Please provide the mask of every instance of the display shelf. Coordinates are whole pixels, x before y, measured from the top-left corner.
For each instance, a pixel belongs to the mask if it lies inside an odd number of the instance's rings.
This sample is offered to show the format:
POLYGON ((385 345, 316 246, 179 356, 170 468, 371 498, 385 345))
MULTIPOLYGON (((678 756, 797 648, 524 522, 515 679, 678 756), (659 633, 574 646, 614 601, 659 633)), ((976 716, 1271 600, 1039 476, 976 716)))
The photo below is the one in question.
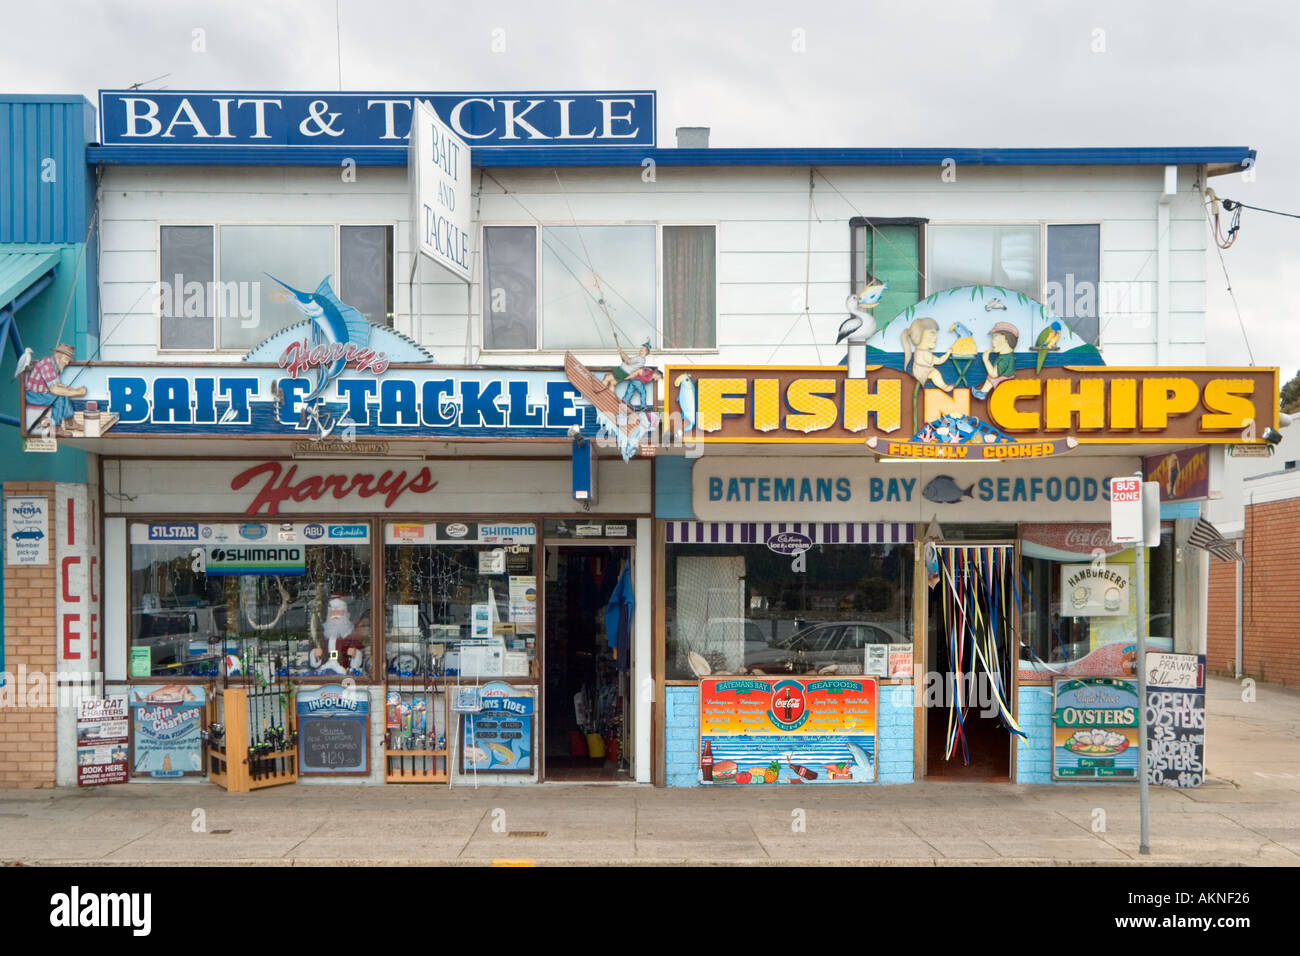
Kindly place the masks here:
POLYGON ((448 783, 450 779, 450 711, 449 696, 444 689, 436 685, 415 686, 399 684, 388 684, 385 689, 385 741, 384 758, 386 783, 448 783), (442 703, 434 705, 442 713, 440 723, 433 707, 427 711, 432 727, 432 734, 435 738, 440 732, 449 745, 439 749, 420 748, 416 749, 394 748, 388 745, 394 734, 403 732, 390 723, 389 700, 390 694, 398 694, 404 703, 423 696, 442 703))

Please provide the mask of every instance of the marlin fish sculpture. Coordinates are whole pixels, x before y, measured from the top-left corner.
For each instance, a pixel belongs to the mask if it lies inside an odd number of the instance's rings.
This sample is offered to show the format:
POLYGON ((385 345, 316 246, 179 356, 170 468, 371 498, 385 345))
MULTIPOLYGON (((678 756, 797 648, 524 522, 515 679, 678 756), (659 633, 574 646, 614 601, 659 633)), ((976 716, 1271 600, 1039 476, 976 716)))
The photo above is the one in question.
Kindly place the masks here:
MULTIPOLYGON (((371 326, 359 310, 342 302, 330 287, 329 276, 324 278, 313 293, 300 291, 267 273, 270 278, 290 293, 294 304, 312 323, 313 339, 316 345, 354 346, 353 352, 367 346, 371 326)), ((327 365, 318 366, 317 381, 310 394, 303 399, 304 403, 312 402, 324 389, 326 385, 341 373, 348 360, 348 356, 341 347, 339 357, 327 365)))

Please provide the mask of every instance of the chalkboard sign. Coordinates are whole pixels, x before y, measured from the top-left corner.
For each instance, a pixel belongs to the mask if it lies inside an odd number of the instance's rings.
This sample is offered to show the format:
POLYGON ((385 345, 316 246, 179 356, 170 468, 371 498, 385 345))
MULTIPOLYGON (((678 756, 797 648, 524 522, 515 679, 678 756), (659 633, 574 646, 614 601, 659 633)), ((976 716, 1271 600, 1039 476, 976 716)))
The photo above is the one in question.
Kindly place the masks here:
POLYGON ((1160 683, 1147 687, 1148 757, 1148 779, 1150 784, 1178 788, 1200 787, 1204 779, 1205 692, 1203 683, 1204 656, 1161 654, 1162 658, 1184 658, 1180 661, 1167 661, 1156 676, 1160 683))
POLYGON ((300 690, 297 702, 299 753, 299 770, 301 774, 369 774, 369 727, 368 698, 364 691, 332 685, 300 690))

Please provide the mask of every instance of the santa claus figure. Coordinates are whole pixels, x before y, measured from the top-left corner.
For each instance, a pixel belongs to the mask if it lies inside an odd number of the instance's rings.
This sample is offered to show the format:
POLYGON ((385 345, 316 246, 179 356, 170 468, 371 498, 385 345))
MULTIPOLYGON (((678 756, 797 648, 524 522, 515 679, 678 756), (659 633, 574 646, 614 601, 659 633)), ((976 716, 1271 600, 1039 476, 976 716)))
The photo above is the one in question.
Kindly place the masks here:
POLYGON ((364 646, 362 640, 354 635, 354 624, 350 616, 346 602, 337 594, 329 600, 327 617, 323 624, 324 647, 313 648, 310 655, 311 666, 317 673, 345 675, 349 673, 360 673, 364 667, 364 646))

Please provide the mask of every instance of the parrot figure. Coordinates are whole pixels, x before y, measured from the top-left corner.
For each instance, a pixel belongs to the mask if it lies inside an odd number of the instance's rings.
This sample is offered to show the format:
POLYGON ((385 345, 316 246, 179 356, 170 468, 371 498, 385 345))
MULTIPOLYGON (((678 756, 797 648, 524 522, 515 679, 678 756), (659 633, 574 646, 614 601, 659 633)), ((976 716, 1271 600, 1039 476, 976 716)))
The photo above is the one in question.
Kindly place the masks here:
POLYGON ((678 389, 677 400, 681 415, 683 432, 695 430, 697 411, 697 402, 696 387, 689 373, 683 373, 676 378, 673 384, 678 389))
POLYGON ((1053 321, 1050 326, 1044 328, 1037 338, 1034 349, 1037 353, 1036 373, 1040 374, 1045 362, 1047 353, 1055 347, 1061 336, 1061 326, 1059 321, 1053 321))
POLYGON ((974 339, 974 335, 969 328, 960 322, 953 322, 948 331, 958 336, 951 349, 952 354, 964 356, 977 354, 978 350, 974 339))

